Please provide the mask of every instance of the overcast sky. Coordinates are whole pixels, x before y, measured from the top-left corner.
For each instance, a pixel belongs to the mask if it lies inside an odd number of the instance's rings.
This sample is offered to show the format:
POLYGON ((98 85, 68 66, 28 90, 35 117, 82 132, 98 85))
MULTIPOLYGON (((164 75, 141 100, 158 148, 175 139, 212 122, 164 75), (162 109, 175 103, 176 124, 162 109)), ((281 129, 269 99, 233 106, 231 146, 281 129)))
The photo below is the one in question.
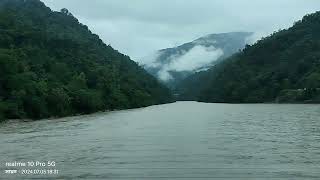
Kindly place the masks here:
POLYGON ((296 21, 302 18, 305 14, 314 12, 320 9, 320 0, 41 0, 48 6, 54 10, 59 10, 66 7, 81 23, 85 24, 105 42, 121 52, 130 56, 136 61, 156 50, 176 46, 208 34, 215 33, 238 31, 256 32, 258 36, 264 36, 276 30, 286 28, 290 26, 296 21))

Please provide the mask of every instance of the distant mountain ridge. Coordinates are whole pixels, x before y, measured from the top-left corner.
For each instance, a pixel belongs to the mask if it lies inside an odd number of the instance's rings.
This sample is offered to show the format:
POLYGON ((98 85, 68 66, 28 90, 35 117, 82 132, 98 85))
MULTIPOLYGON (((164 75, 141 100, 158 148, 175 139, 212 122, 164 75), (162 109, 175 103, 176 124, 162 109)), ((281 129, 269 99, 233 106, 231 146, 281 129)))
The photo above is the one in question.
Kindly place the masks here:
POLYGON ((211 34, 197 39, 191 42, 183 44, 179 46, 171 48, 163 49, 156 52, 155 55, 145 58, 149 58, 149 62, 144 65, 145 69, 154 76, 158 78, 170 86, 173 86, 183 79, 189 76, 195 72, 201 71, 209 68, 216 63, 226 58, 244 48, 253 33, 249 32, 231 32, 229 33, 211 34))

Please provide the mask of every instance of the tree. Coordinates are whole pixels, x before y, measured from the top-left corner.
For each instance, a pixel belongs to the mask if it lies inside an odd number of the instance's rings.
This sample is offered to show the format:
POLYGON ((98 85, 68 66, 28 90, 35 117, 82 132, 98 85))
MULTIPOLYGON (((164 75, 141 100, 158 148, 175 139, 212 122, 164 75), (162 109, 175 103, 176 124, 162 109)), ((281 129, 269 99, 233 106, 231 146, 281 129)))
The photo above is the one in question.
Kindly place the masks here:
POLYGON ((64 8, 63 8, 59 11, 62 13, 68 16, 73 16, 69 11, 68 9, 64 8))
POLYGON ((71 99, 67 93, 61 88, 57 88, 50 90, 50 91, 47 97, 48 108, 50 113, 51 114, 55 116, 65 116, 71 113, 72 113, 71 104, 71 99))

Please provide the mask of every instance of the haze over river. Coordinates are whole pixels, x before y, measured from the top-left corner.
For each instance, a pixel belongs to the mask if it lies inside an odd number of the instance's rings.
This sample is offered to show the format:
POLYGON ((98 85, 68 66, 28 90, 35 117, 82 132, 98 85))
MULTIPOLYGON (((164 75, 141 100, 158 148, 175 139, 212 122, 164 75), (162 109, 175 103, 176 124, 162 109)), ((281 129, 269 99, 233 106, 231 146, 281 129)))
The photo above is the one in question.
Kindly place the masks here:
POLYGON ((209 104, 193 102, 179 102, 171 104, 161 105, 138 109, 100 113, 90 115, 29 122, 11 121, 0 124, 0 178, 25 179, 29 178, 96 179, 219 179, 320 179, 320 105, 239 104, 209 104), (55 167, 11 168, 20 170, 25 169, 56 169, 60 172, 56 175, 4 175, 5 162, 20 162, 37 161, 42 162, 55 161, 55 167))

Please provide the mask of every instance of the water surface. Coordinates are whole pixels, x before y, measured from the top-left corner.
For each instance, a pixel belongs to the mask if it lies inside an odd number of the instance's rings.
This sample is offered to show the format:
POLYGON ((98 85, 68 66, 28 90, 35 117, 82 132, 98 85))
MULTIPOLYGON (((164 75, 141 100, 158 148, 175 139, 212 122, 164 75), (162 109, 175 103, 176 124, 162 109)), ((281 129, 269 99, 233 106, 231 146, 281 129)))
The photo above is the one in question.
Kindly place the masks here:
POLYGON ((0 161, 1 177, 16 179, 23 178, 100 179, 320 179, 320 105, 298 105, 252 104, 243 105, 229 104, 209 104, 193 102, 178 102, 176 103, 149 107, 140 109, 101 113, 85 116, 72 117, 53 120, 46 120, 31 122, 21 122, 13 121, 0 124, 0 161), (4 175, 4 163, 13 161, 38 161, 42 162, 55 161, 56 167, 59 171, 59 175, 4 175))

